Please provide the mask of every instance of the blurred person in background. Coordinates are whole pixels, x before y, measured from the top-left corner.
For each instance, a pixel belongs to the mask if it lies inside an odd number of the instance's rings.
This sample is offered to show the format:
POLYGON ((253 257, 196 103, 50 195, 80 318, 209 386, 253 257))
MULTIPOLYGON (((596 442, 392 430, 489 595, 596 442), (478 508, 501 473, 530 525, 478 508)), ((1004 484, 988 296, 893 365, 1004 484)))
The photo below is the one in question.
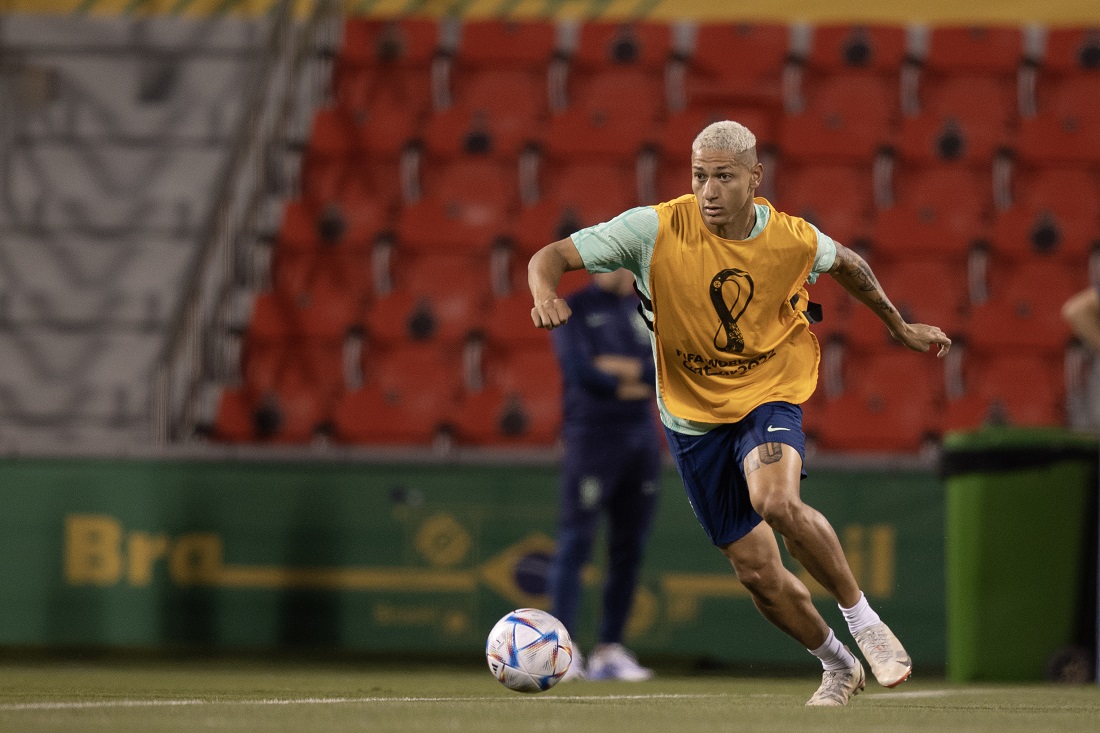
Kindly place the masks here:
POLYGON ((654 388, 655 370, 648 331, 638 310, 639 302, 633 290, 634 276, 627 269, 594 274, 592 285, 566 298, 574 317, 568 326, 553 331, 552 338, 563 376, 563 438, 565 453, 561 480, 557 550, 550 577, 551 611, 575 637, 582 590, 581 570, 590 557, 601 517, 607 519, 608 569, 602 592, 602 608, 596 645, 586 662, 578 650, 565 679, 642 681, 651 678, 653 671, 640 665, 634 655, 622 645, 623 633, 632 607, 644 551, 657 504, 660 468, 660 441, 651 409, 654 388))
POLYGON ((815 390, 821 350, 809 328, 807 285, 826 271, 848 292, 873 310, 900 343, 921 353, 938 344, 941 358, 952 344, 939 327, 907 323, 885 294, 865 260, 802 219, 779 212, 755 193, 763 177, 753 133, 738 122, 722 121, 704 128, 691 149, 692 193, 652 207, 639 207, 542 248, 529 262, 529 281, 534 303, 531 316, 536 326, 553 330, 571 320, 571 306, 555 294, 563 272, 584 268, 593 273, 623 268, 633 272, 652 335, 657 367, 657 401, 668 442, 695 514, 712 542, 728 559, 761 613, 822 661, 822 683, 807 705, 843 706, 866 685, 863 666, 820 616, 805 585, 784 567, 773 530, 779 532, 792 556, 836 599, 850 631, 881 686, 892 687, 909 678, 913 663, 901 643, 868 603, 856 581, 832 526, 824 516, 800 500, 804 447, 800 406, 815 390))
POLYGON ((1096 430, 1100 429, 1100 288, 1092 286, 1073 295, 1063 304, 1062 315, 1075 335, 1092 354, 1091 367, 1082 374, 1080 388, 1076 390, 1071 389, 1067 406, 1069 420, 1072 427, 1080 429, 1096 430))

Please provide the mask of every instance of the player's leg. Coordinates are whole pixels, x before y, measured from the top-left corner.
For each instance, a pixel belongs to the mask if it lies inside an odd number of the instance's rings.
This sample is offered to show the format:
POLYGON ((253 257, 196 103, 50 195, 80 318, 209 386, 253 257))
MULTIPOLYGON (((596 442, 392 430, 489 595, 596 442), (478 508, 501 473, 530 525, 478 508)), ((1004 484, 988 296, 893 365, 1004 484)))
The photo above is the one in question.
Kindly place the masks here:
MULTIPOLYGON (((590 557, 597 529, 600 509, 601 479, 592 473, 591 461, 587 460, 582 447, 567 441, 562 476, 559 487, 559 510, 556 552, 549 573, 549 591, 552 614, 559 619, 574 638, 578 635, 577 620, 582 594, 581 570, 590 557)), ((571 679, 583 676, 583 658, 578 652, 567 676, 571 679)))
POLYGON ((750 593, 754 603, 765 618, 803 645, 823 663, 822 684, 806 704, 813 706, 843 706, 866 685, 862 666, 846 647, 841 644, 811 602, 810 593, 802 582, 784 567, 772 529, 762 522, 743 537, 720 548, 730 561, 738 578, 750 593))
POLYGON ((611 487, 605 508, 608 528, 608 572, 603 591, 603 605, 598 637, 600 643, 593 651, 589 661, 588 671, 590 679, 619 679, 638 682, 652 677, 652 670, 640 665, 632 653, 622 646, 624 632, 634 601, 641 566, 658 500, 658 486, 660 467, 660 451, 654 435, 643 433, 623 438, 626 449, 621 452, 621 472, 615 485, 611 487))
POLYGON ((700 524, 713 544, 729 558, 738 576, 749 591, 757 607, 766 618, 804 645, 821 660, 824 669, 822 685, 808 703, 814 705, 842 705, 863 686, 862 666, 829 629, 811 602, 809 592, 801 582, 783 566, 774 534, 753 508, 739 462, 753 445, 744 443, 744 425, 732 424, 715 428, 701 435, 692 435, 666 430, 666 437, 690 503, 700 524))
POLYGON ((762 522, 741 539, 719 548, 729 560, 739 580, 749 592, 756 607, 769 621, 809 649, 818 648, 829 635, 829 628, 812 603, 809 591, 783 564, 772 529, 762 522))
POLYGON ((769 442, 756 447, 744 458, 743 467, 752 505, 768 524, 782 535, 789 551, 824 588, 844 607, 854 606, 861 598, 860 591, 834 529, 822 514, 802 501, 800 495, 802 457, 789 443, 769 442))
POLYGON ((759 442, 744 454, 742 465, 752 505, 765 521, 781 534, 789 551, 823 587, 835 597, 852 634, 881 686, 893 687, 909 678, 912 668, 911 658, 889 628, 879 618, 860 591, 834 530, 824 515, 801 501, 802 451, 801 412, 796 406, 773 403, 754 411, 744 440, 759 442))

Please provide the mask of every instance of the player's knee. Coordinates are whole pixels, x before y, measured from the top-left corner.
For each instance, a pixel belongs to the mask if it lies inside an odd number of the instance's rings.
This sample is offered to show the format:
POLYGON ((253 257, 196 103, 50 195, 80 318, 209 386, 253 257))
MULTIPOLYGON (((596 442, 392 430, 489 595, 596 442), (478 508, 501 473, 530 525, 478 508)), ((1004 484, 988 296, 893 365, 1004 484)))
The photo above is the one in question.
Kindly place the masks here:
POLYGON ((795 526, 802 512, 804 506, 799 497, 776 493, 764 497, 755 508, 769 526, 783 534, 788 530, 795 526))
POLYGON ((735 564, 735 572, 738 579, 745 588, 754 596, 765 599, 773 597, 780 586, 780 577, 777 569, 766 564, 735 564))

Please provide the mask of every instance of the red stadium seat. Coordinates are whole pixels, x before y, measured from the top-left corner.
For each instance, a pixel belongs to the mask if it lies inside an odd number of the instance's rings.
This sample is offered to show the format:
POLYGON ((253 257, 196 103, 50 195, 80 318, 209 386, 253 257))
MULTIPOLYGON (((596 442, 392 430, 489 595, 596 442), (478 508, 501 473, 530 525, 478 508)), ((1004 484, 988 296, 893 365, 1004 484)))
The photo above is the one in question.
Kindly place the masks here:
POLYGON ((969 343, 975 352, 1028 353, 1061 354, 1069 340, 1071 332, 1061 315, 1061 306, 1070 296, 1086 287, 1087 277, 1084 270, 1077 270, 1056 261, 1031 259, 1014 266, 995 267, 989 280, 990 300, 972 307, 969 322, 969 343))
POLYGON ((856 69, 869 69, 887 72, 897 71, 906 55, 906 33, 904 28, 895 26, 872 26, 824 25, 813 28, 811 51, 806 59, 808 67, 814 71, 834 72, 856 69))
POLYGON ((290 317, 286 310, 285 305, 274 292, 265 292, 257 295, 254 302, 248 329, 247 340, 265 342, 283 342, 290 336, 290 317))
POLYGON ((328 418, 331 407, 331 398, 320 393, 315 387, 312 375, 301 360, 287 360, 280 374, 274 390, 264 393, 257 403, 268 402, 277 411, 278 419, 272 426, 275 430, 271 436, 256 436, 262 439, 277 443, 301 444, 311 441, 328 418))
POLYGON ((582 69, 610 66, 630 65, 658 71, 663 69, 671 53, 671 37, 669 24, 640 22, 623 23, 593 21, 582 23, 576 50, 571 59, 574 64, 582 69))
POLYGON ((1100 163, 1100 108, 1094 101, 1100 75, 1093 72, 1068 76, 1058 81, 1052 80, 1040 85, 1038 92, 1038 116, 1022 119, 1016 148, 1021 158, 1036 165, 1094 165, 1100 163))
POLYGON ((998 213, 994 231, 994 250, 997 255, 1024 259, 1036 256, 1053 256, 1083 268, 1089 252, 1100 240, 1100 182, 1095 175, 1083 169, 1060 169, 1054 168, 1025 172, 1017 176, 1014 184, 1014 201, 1011 208, 998 213))
POLYGON ((492 386, 479 391, 467 393, 460 402, 456 421, 457 439, 460 444, 474 446, 523 447, 546 446, 554 444, 559 436, 561 417, 560 395, 551 393, 538 394, 510 392, 492 386))
POLYGON ((307 158, 323 161, 346 159, 352 152, 356 144, 355 124, 347 110, 339 107, 321 108, 315 113, 307 145, 307 158))
POLYGON ((414 338, 452 343, 464 340, 471 330, 481 329, 489 298, 489 269, 482 260, 454 256, 425 256, 417 258, 398 273, 396 290, 387 296, 378 298, 371 304, 366 317, 367 332, 372 340, 385 344, 400 343, 414 338))
POLYGON ((776 176, 776 205, 779 210, 808 220, 833 239, 849 245, 869 234, 873 213, 872 181, 870 171, 862 166, 829 165, 781 167, 776 176))
POLYGON ((342 247, 329 245, 308 250, 280 248, 276 250, 272 267, 272 277, 274 290, 287 301, 315 287, 344 291, 364 301, 372 292, 371 252, 368 247, 342 247))
POLYGON ((937 370, 931 356, 914 353, 900 347, 887 353, 844 359, 844 390, 838 397, 824 401, 817 440, 821 449, 831 451, 876 453, 915 453, 921 449, 926 439, 938 433, 939 425, 935 408, 942 390, 937 370))
POLYGON ((513 160, 525 146, 541 137, 540 127, 547 115, 547 95, 545 74, 517 68, 491 68, 463 75, 457 82, 452 107, 435 113, 426 123, 424 142, 428 152, 435 156, 453 156, 463 153, 486 153, 501 158, 513 160))
POLYGON ((397 161, 370 159, 357 155, 327 158, 308 154, 303 161, 302 176, 302 186, 303 197, 313 209, 318 210, 331 201, 339 200, 348 187, 357 187, 370 194, 380 207, 387 211, 397 203, 400 197, 400 178, 397 161))
POLYGON ((307 249, 309 250, 280 248, 275 251, 272 266, 272 282, 273 288, 283 299, 290 299, 304 292, 309 288, 317 258, 317 249, 307 249))
POLYGON ((218 441, 234 443, 243 443, 255 441, 255 432, 252 403, 246 394, 244 390, 227 389, 222 392, 219 399, 219 404, 212 436, 218 441))
POLYGON ((1015 119, 1015 89, 998 77, 973 75, 952 75, 941 81, 923 83, 921 87, 921 110, 919 115, 904 118, 898 148, 904 159, 922 163, 959 160, 990 163, 998 150, 1007 146, 1012 125, 1015 119))
POLYGON ((1096 73, 1100 68, 1100 29, 1095 28, 1052 28, 1047 31, 1045 52, 1042 57, 1040 67, 1045 74, 1069 74, 1079 71, 1096 73))
POLYGON ((287 309, 294 331, 294 335, 300 338, 342 343, 350 328, 359 323, 365 304, 363 296, 325 281, 312 282, 310 288, 296 295, 288 302, 287 309))
POLYGON ((507 393, 515 392, 524 395, 552 394, 560 396, 562 387, 559 365, 548 339, 542 348, 515 349, 504 352, 500 351, 491 351, 486 355, 485 364, 486 383, 507 393))
POLYGON ((656 134, 656 119, 663 109, 664 94, 660 76, 636 68, 610 68, 594 74, 584 81, 571 84, 570 102, 566 110, 552 116, 545 137, 546 152, 555 159, 597 159, 627 161, 635 157, 644 144, 654 142, 656 134))
POLYGON ((372 384, 343 395, 335 407, 333 420, 334 438, 341 443, 369 445, 399 445, 427 447, 431 445, 439 430, 449 419, 450 411, 440 409, 437 396, 429 391, 394 392, 372 384))
POLYGON ((582 228, 606 221, 635 205, 638 199, 632 168, 626 165, 577 164, 560 166, 548 166, 544 176, 543 195, 538 203, 521 208, 512 234, 522 256, 528 256, 546 244, 563 238, 582 228))
POLYGON ((1019 27, 935 27, 930 32, 927 51, 923 59, 925 66, 932 70, 953 73, 968 71, 1015 73, 1023 55, 1022 35, 1019 27))
POLYGON ((894 135, 893 125, 898 115, 899 105, 897 84, 880 75, 868 72, 834 76, 807 85, 805 109, 800 113, 785 116, 782 121, 780 135, 780 149, 782 154, 793 159, 826 162, 868 163, 881 148, 892 142, 894 135))
POLYGON ((348 112, 355 125, 357 147, 374 156, 393 157, 420 133, 421 124, 431 108, 431 78, 428 70, 400 67, 377 72, 371 69, 357 69, 346 72, 336 80, 336 97, 338 105, 348 112))
POLYGON ((433 20, 415 19, 390 20, 367 18, 348 18, 344 24, 344 37, 339 54, 341 61, 348 64, 365 66, 402 64, 406 66, 427 65, 437 51, 439 36, 438 24, 433 20))
POLYGON ((698 26, 693 52, 688 62, 687 97, 689 104, 719 100, 760 103, 778 107, 782 97, 782 77, 790 46, 788 26, 778 24, 758 24, 709 23, 698 26), (734 66, 730 62, 732 56, 739 60, 734 66))
POLYGON ((472 20, 462 24, 459 46, 457 50, 459 64, 464 67, 469 66, 480 68, 493 67, 543 69, 554 53, 557 45, 557 29, 554 23, 545 21, 527 20, 520 21, 472 20))
POLYGON ((402 248, 408 252, 431 254, 486 254, 497 238, 510 230, 518 202, 519 192, 516 167, 486 159, 464 158, 453 163, 436 167, 429 162, 424 168, 421 177, 424 182, 424 196, 418 203, 404 207, 400 212, 397 231, 402 248))
POLYGON ((878 212, 873 230, 876 252, 893 259, 909 257, 916 251, 931 256, 963 258, 976 241, 987 239, 992 205, 992 175, 990 171, 959 165, 945 165, 909 171, 901 170, 896 177, 895 205, 878 212))
POLYGON ((278 247, 281 251, 290 249, 311 251, 317 248, 320 240, 315 211, 313 207, 304 200, 298 199, 286 202, 283 211, 283 216, 278 235, 278 247))
MULTIPOLYGON (((489 308, 486 319, 486 336, 490 348, 499 348, 505 350, 524 348, 546 349, 549 341, 549 335, 547 331, 535 327, 531 317, 532 297, 525 287, 504 298, 494 299, 489 308)), ((559 295, 563 295, 564 291, 559 289, 559 295)))
POLYGON ((968 358, 964 363, 964 379, 967 389, 962 396, 947 401, 944 419, 944 428, 951 431, 972 430, 990 423, 1003 423, 1022 426, 1049 426, 1065 424, 1063 367, 1061 361, 1030 354, 1015 353, 996 357, 968 358))
POLYGON ((345 394, 337 404, 334 417, 335 437, 342 442, 377 444, 429 445, 440 428, 453 420, 460 375, 457 356, 451 349, 433 344, 410 344, 368 353, 364 371, 368 380, 362 389, 345 394))

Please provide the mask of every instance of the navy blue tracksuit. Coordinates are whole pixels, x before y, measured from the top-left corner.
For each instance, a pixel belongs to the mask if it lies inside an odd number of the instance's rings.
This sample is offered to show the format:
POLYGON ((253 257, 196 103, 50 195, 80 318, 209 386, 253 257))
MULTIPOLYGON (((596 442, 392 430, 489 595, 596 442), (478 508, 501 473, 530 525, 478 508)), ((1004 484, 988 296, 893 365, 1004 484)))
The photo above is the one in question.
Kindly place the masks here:
POLYGON ((623 297, 593 285, 565 299, 574 313, 566 325, 551 332, 563 376, 563 438, 565 453, 560 490, 560 506, 557 552, 550 576, 551 611, 574 635, 581 594, 581 568, 589 560, 601 513, 606 515, 608 524, 609 560, 598 639, 598 643, 619 643, 630 612, 644 550, 656 506, 660 468, 660 444, 653 412, 653 399, 621 400, 616 397, 619 379, 597 369, 592 361, 603 354, 639 358, 643 366, 642 381, 653 386, 655 378, 649 334, 637 311, 638 300, 633 294, 623 297))

